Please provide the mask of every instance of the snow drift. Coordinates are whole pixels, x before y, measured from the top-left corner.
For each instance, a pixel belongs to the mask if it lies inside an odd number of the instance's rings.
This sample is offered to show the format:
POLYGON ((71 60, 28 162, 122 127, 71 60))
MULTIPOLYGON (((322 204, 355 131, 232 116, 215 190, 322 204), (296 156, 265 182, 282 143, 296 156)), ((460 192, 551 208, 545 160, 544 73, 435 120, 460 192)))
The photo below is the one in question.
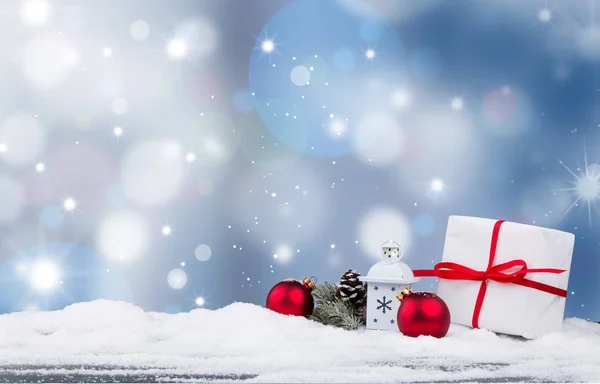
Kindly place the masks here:
POLYGON ((397 333, 371 331, 347 331, 322 325, 303 318, 283 316, 255 305, 235 303, 219 310, 196 309, 188 313, 170 314, 146 312, 130 303, 102 300, 75 304, 59 311, 47 312, 23 312, 0 316, 0 367, 17 365, 72 366, 122 366, 128 369, 158 367, 177 373, 253 376, 248 382, 373 382, 490 380, 511 377, 523 377, 551 381, 597 382, 600 378, 600 325, 577 319, 566 320, 562 331, 531 341, 497 335, 492 332, 453 325, 447 337, 442 339, 423 337, 412 339, 397 333))

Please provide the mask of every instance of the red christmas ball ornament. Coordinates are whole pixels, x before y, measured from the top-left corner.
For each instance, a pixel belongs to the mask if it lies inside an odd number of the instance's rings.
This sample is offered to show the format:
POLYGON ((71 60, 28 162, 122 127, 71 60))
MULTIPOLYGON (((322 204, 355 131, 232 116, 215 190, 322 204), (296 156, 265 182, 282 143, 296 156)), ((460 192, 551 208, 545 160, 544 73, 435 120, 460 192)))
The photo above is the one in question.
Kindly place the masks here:
POLYGON ((409 337, 417 337, 423 335, 441 338, 445 336, 449 330, 451 318, 449 309, 444 301, 438 296, 432 293, 422 292, 413 293, 406 287, 397 297, 401 302, 397 315, 397 322, 400 332, 409 337))
POLYGON ((285 280, 278 283, 272 288, 268 294, 266 301, 266 307, 271 310, 286 315, 302 316, 306 317, 312 315, 314 307, 314 300, 312 295, 312 291, 314 287, 314 283, 306 277, 302 282, 297 280, 291 279, 285 280))

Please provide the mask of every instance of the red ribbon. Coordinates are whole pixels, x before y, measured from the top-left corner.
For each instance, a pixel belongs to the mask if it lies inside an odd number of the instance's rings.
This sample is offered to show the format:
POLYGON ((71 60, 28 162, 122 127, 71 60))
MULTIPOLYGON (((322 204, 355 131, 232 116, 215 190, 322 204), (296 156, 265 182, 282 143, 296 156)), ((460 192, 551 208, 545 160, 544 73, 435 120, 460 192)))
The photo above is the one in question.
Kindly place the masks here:
POLYGON ((528 269, 525 260, 517 259, 493 266, 501 224, 505 222, 501 220, 495 223, 492 234, 488 265, 486 271, 477 271, 457 263, 449 262, 441 262, 435 265, 433 270, 417 270, 413 271, 416 277, 437 277, 441 279, 452 280, 460 280, 481 281, 479 292, 476 301, 472 319, 472 326, 479 329, 478 322, 480 313, 487 288, 487 280, 491 280, 500 283, 507 284, 511 283, 535 289, 562 297, 567 297, 567 291, 556 287, 527 279, 524 277, 529 273, 544 273, 561 274, 566 270, 548 268, 536 269, 528 269))

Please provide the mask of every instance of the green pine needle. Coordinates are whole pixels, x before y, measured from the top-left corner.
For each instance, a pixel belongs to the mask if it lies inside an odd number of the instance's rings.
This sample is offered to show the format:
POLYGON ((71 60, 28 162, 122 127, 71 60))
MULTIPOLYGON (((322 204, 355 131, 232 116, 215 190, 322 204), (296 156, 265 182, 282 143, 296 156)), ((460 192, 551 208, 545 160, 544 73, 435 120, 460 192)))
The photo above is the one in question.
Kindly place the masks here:
POLYGON ((336 300, 335 294, 337 289, 336 285, 326 282, 325 283, 316 285, 313 290, 312 293, 317 302, 317 303, 322 302, 328 302, 336 300))
POLYGON ((354 330, 359 328, 363 323, 361 319, 354 315, 354 310, 351 304, 335 297, 335 293, 337 289, 335 285, 325 282, 324 284, 316 285, 312 292, 317 305, 313 312, 312 319, 323 324, 342 328, 348 330, 354 330))

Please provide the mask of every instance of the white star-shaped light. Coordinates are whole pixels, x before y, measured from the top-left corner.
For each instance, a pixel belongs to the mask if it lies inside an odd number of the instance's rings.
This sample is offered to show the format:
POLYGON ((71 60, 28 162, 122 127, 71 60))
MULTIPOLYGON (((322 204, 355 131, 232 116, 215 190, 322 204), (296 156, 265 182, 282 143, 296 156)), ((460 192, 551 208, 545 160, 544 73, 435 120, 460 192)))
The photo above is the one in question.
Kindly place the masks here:
POLYGON ((121 137, 123 135, 124 131, 122 127, 118 126, 117 126, 113 128, 113 132, 114 136, 119 137, 121 137))
POLYGON ((368 49, 365 53, 366 58, 370 60, 373 60, 375 58, 376 54, 376 52, 372 49, 368 49))
POLYGON ((45 171, 46 167, 44 163, 42 162, 40 162, 36 164, 35 168, 38 173, 41 173, 45 171))
POLYGON ((66 198, 63 202, 63 208, 67 211, 74 211, 77 207, 77 203, 73 198, 69 197, 70 198, 66 198))
POLYGON ((190 163, 194 162, 196 160, 196 156, 195 154, 190 152, 186 154, 186 160, 190 163))
POLYGON ((579 175, 574 172, 565 164, 561 160, 557 159, 560 164, 571 174, 573 178, 571 182, 573 186, 569 188, 559 189, 554 191, 564 191, 572 193, 574 200, 561 217, 559 221, 563 219, 581 200, 587 205, 589 223, 591 227, 592 219, 592 208, 600 198, 600 165, 596 164, 588 164, 587 153, 584 148, 584 170, 576 169, 579 171, 579 175))
POLYGON ((30 283, 34 289, 45 292, 53 290, 60 282, 60 270, 57 264, 50 260, 46 260, 42 259, 35 262, 32 267, 29 277, 30 283))
POLYGON ((162 227, 161 232, 164 234, 162 235, 169 236, 172 232, 172 228, 168 225, 166 225, 162 227))
POLYGON ((331 119, 327 125, 328 127, 329 134, 334 137, 338 137, 344 134, 347 130, 347 126, 346 122, 342 119, 338 118, 329 118, 331 119))
POLYGON ((204 298, 199 296, 195 300, 195 304, 200 307, 204 306, 205 304, 205 300, 204 298))
POLYGON ((181 59, 187 56, 188 50, 188 46, 185 40, 180 38, 171 39, 167 45, 167 53, 171 58, 176 59, 181 59))
POLYGON ((438 192, 443 190, 445 186, 443 180, 436 178, 437 179, 433 179, 430 184, 430 189, 433 191, 438 192))
POLYGON ((266 39, 261 42, 261 49, 264 53, 268 54, 272 53, 275 49, 275 44, 273 40, 271 39, 266 39))

